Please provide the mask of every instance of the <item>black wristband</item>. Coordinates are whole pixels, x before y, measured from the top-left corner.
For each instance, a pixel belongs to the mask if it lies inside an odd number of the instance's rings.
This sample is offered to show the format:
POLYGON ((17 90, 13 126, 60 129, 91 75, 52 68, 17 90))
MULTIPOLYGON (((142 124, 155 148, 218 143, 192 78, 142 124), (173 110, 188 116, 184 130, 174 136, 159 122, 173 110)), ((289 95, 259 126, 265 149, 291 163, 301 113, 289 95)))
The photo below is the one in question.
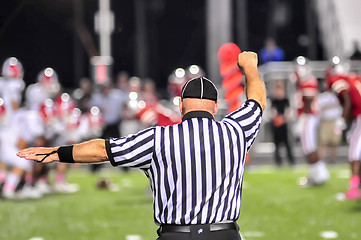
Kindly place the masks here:
POLYGON ((75 163, 73 156, 73 145, 68 145, 70 146, 63 146, 59 147, 57 151, 59 158, 59 162, 70 163, 75 163))

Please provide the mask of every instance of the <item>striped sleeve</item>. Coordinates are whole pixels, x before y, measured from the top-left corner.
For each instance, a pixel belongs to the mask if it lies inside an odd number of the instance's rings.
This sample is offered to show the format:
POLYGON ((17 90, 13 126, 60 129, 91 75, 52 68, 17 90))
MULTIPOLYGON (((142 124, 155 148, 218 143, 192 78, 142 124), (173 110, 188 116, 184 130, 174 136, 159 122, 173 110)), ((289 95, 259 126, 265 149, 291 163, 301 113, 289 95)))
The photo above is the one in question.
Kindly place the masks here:
POLYGON ((237 122, 241 127, 244 133, 246 148, 248 152, 253 143, 258 133, 261 124, 262 118, 262 109, 258 102, 254 100, 250 99, 245 102, 239 109, 229 114, 225 117, 223 121, 230 122, 237 122))
POLYGON ((106 141, 106 148, 109 159, 112 165, 115 166, 129 167, 140 168, 144 169, 149 167, 151 163, 154 147, 154 128, 148 128, 136 134, 121 138, 111 138, 106 141))

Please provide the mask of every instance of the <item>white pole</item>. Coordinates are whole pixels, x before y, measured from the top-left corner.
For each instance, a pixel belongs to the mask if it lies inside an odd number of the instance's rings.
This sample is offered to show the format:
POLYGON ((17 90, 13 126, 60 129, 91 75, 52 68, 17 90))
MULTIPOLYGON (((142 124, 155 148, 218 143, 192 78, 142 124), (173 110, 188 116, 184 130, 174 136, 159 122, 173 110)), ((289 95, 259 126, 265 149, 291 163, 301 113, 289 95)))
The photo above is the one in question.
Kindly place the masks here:
POLYGON ((110 10, 110 0, 99 0, 99 8, 97 25, 100 41, 100 55, 103 56, 111 56, 111 34, 114 28, 114 18, 113 14, 110 10))
POLYGON ((226 43, 232 40, 232 21, 231 0, 207 0, 207 18, 206 16, 207 28, 206 38, 207 46, 206 52, 207 58, 207 66, 208 76, 217 84, 221 84, 221 79, 219 71, 218 58, 217 56, 218 50, 222 44, 226 43))
POLYGON ((114 16, 110 8, 110 0, 99 0, 99 11, 95 15, 95 31, 99 34, 100 56, 96 56, 92 57, 91 61, 92 67, 93 65, 92 72, 93 78, 97 83, 102 84, 110 81, 111 77, 111 68, 113 60, 111 54, 111 34, 114 29, 114 16))

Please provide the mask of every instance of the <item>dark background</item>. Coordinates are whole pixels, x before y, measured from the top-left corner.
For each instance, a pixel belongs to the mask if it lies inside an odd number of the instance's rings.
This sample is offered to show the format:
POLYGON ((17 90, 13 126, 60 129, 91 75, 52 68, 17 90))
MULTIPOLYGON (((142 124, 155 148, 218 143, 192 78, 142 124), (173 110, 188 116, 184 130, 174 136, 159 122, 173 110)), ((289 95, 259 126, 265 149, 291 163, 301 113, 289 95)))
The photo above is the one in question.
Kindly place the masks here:
MULTIPOLYGON (((74 0, 14 0, 2 1, 0 12, 0 62, 11 56, 17 57, 23 64, 25 71, 25 80, 27 84, 35 82, 37 74, 46 67, 52 67, 58 74, 60 81, 65 88, 71 88, 76 87, 80 76, 90 76, 89 57, 88 50, 80 40, 79 35, 74 27, 74 0)), ((167 77, 176 67, 186 67, 192 64, 199 64, 205 71, 206 23, 205 0, 150 0, 144 1, 146 5, 147 32, 149 55, 147 62, 150 77, 154 79, 158 87, 164 89, 167 84, 167 77)), ((307 55, 307 42, 305 14, 306 0, 280 1, 287 10, 286 21, 277 25, 270 26, 269 22, 273 1, 261 0, 248 1, 247 13, 248 29, 248 45, 247 50, 258 51, 262 48, 265 38, 272 33, 278 43, 285 51, 286 60, 293 60, 297 55, 307 55)), ((112 36, 112 52, 114 60, 113 75, 123 70, 127 71, 131 76, 136 75, 135 68, 135 10, 134 1, 120 1, 112 0, 111 4, 115 17, 115 30, 112 36)), ((94 31, 94 14, 98 8, 98 0, 83 0, 82 20, 95 50, 98 50, 98 36, 94 31)), ((234 17, 234 41, 237 42, 236 25, 236 17, 234 17)), ((317 58, 322 58, 322 47, 318 46, 317 58)))

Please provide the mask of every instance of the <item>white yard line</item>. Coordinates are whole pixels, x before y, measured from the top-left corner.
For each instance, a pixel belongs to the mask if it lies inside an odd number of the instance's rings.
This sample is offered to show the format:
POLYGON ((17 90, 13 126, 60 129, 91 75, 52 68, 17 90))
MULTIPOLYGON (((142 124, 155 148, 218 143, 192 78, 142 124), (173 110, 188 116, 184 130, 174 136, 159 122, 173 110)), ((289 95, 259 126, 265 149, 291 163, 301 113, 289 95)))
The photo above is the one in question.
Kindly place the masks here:
POLYGON ((327 239, 334 239, 338 238, 338 233, 334 231, 321 231, 320 234, 321 237, 327 239))

